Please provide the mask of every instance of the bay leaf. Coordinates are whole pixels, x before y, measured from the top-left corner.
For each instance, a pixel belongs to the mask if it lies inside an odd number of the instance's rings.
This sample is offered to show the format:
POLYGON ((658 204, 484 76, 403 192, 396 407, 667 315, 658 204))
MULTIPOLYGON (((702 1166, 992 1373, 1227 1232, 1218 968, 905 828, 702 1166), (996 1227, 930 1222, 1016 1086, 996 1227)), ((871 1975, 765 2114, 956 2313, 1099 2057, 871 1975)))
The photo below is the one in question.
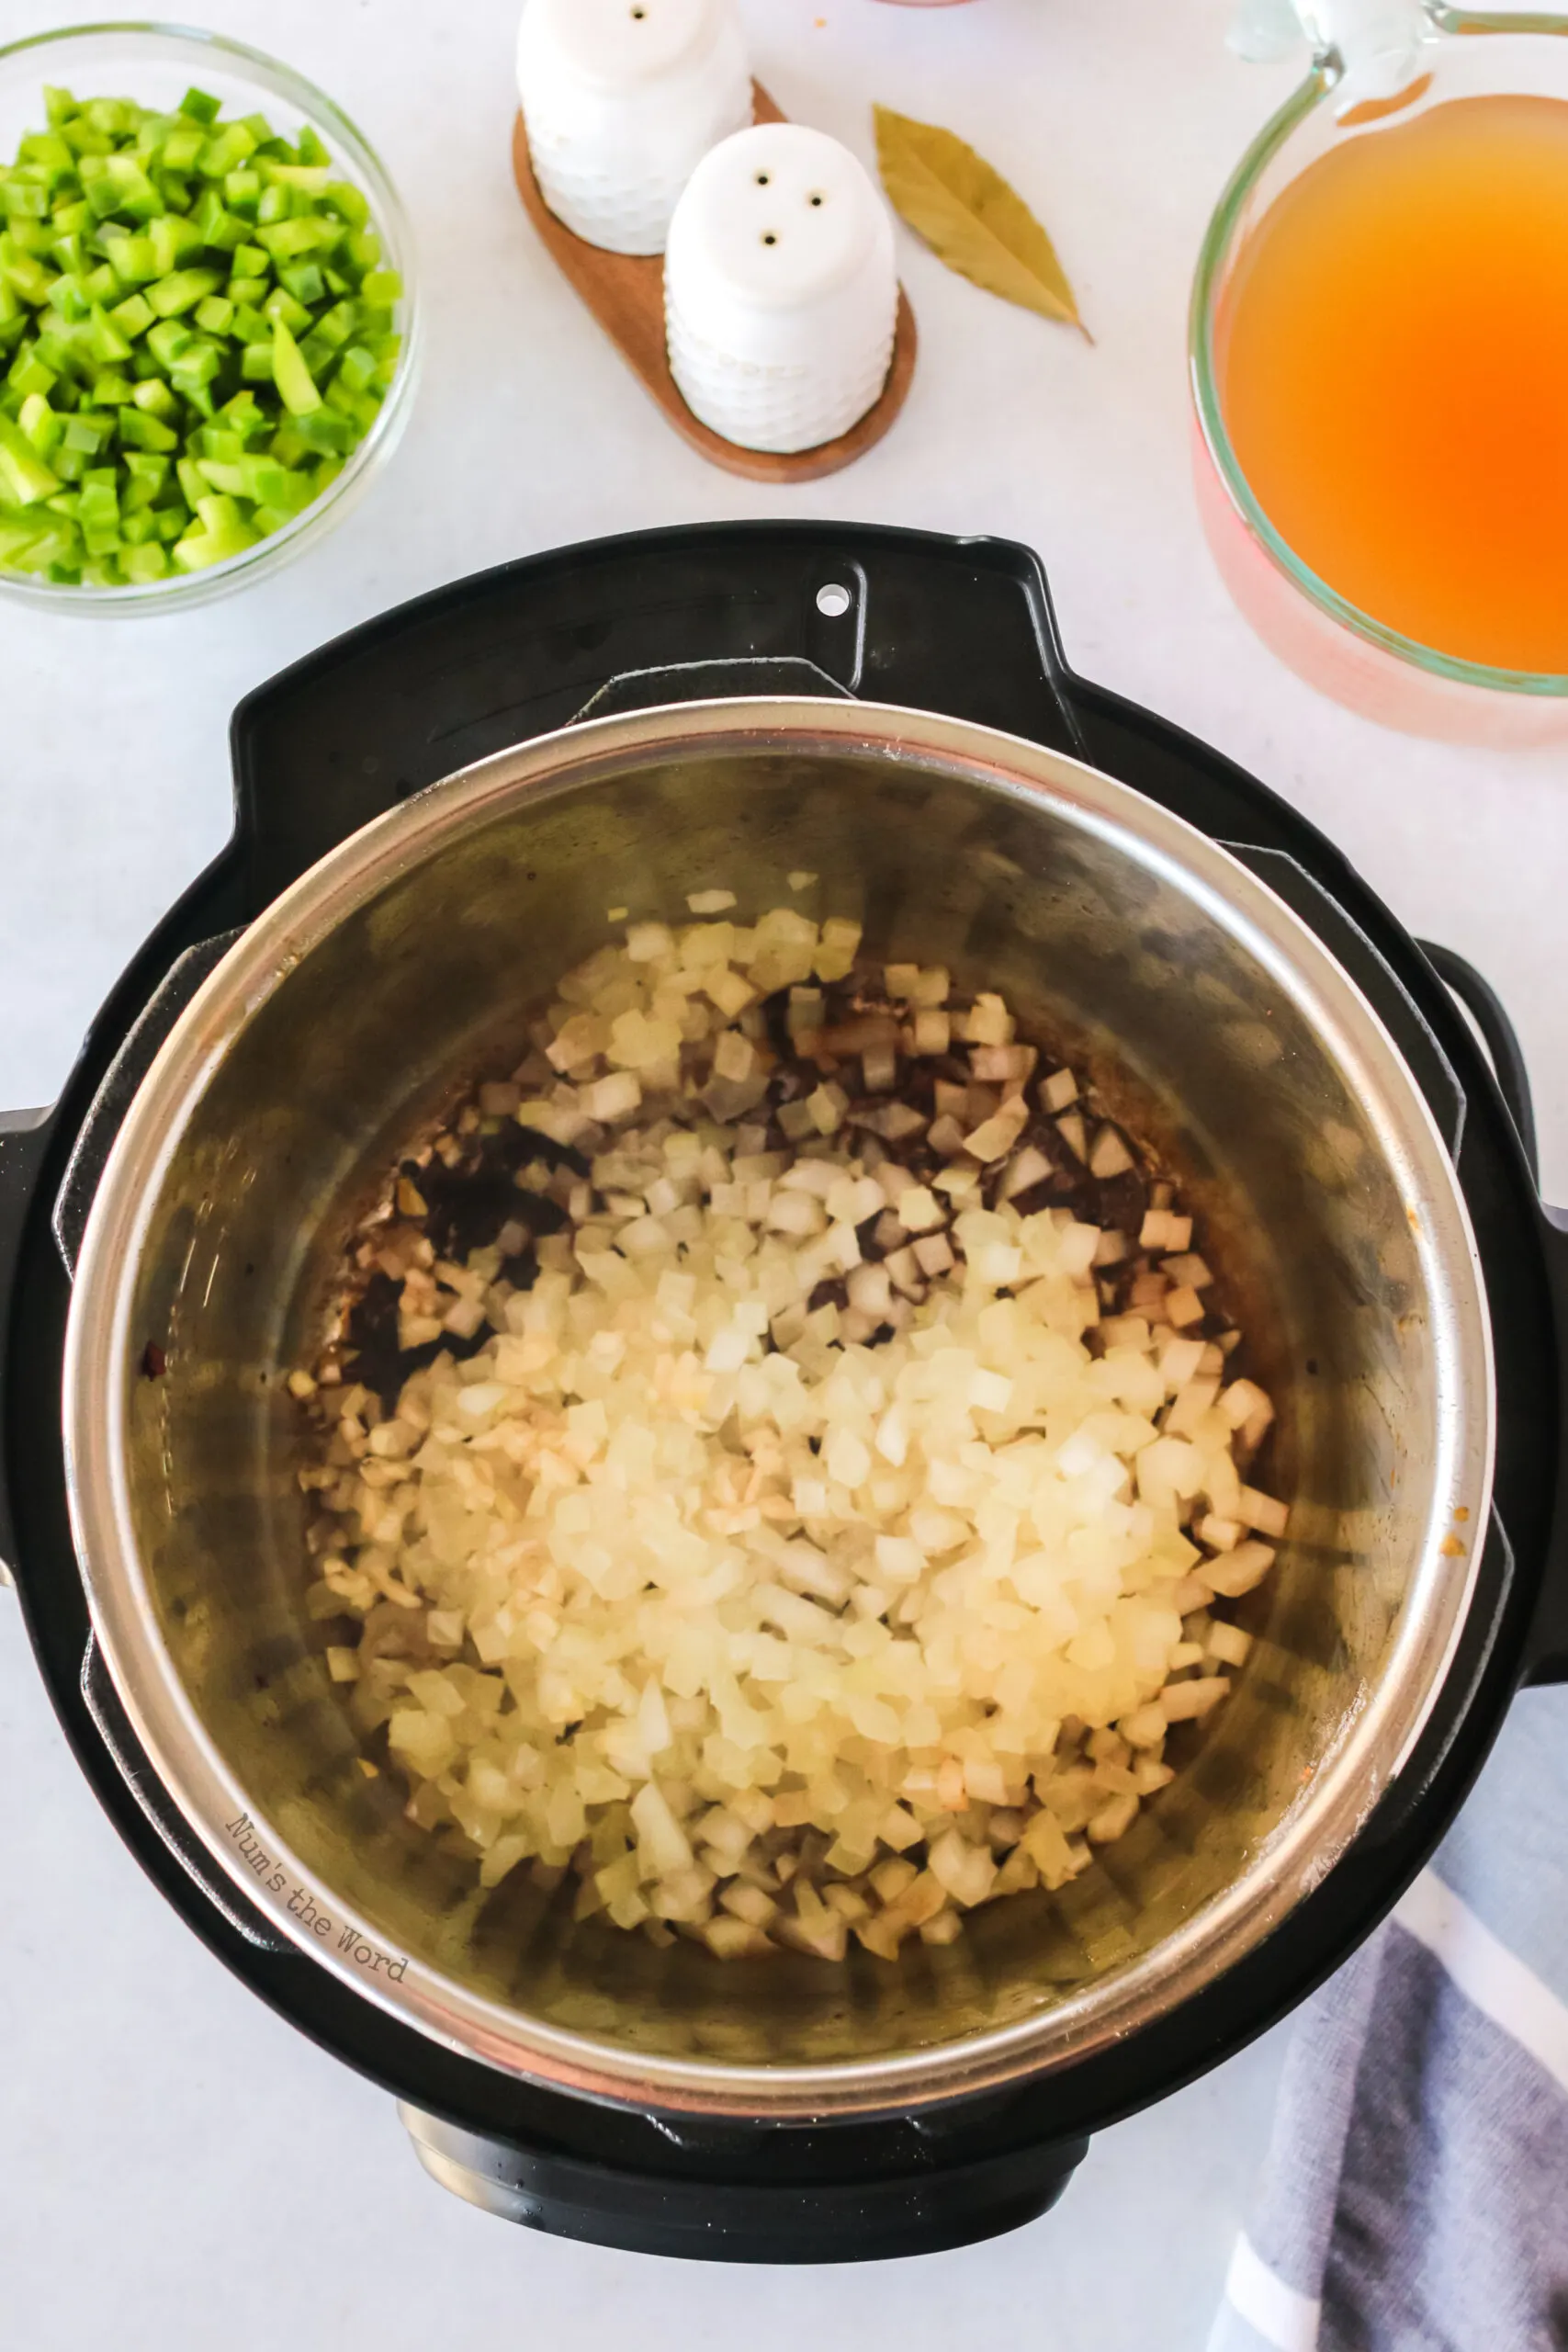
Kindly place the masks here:
POLYGON ((886 192, 898 213, 950 268, 999 297, 1079 329, 1090 342, 1070 285, 1047 232, 1020 196, 992 166, 956 134, 877 106, 874 109, 878 164, 886 192))

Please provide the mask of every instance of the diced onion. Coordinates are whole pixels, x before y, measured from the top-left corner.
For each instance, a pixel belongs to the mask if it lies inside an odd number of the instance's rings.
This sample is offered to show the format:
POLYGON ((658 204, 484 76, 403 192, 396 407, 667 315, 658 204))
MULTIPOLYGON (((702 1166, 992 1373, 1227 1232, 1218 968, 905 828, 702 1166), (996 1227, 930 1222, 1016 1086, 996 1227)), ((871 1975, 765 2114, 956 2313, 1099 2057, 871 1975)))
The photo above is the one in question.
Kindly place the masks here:
MULTIPOLYGON (((1089 1112, 1073 1071, 1043 1079, 999 995, 956 1000, 945 967, 890 965, 880 994, 859 992, 859 923, 774 908, 754 923, 639 922, 567 978, 516 1078, 478 1090, 474 1119, 513 1120, 537 1137, 501 1242, 458 1265, 416 1241, 374 1246, 400 1281, 400 1344, 456 1343, 411 1376, 387 1413, 346 1365, 291 1375, 290 1389, 326 1435, 326 1462, 301 1475, 321 1498, 312 1615, 364 1620, 359 1647, 331 1643, 326 1664, 367 1734, 383 1729, 416 1822, 466 1838, 488 1886, 526 1862, 547 1886, 575 1869, 577 1914, 739 1959, 784 1946, 836 1962, 851 1935, 888 1961, 909 1935, 949 1941, 967 1909, 1031 1887, 1060 1888, 1170 1779, 1166 1733, 1220 1704, 1250 1638, 1209 1611, 1267 1576, 1289 1511, 1240 1475, 1274 1408, 1207 1332, 1212 1276, 1165 1184, 1131 1234, 1055 1205, 1025 1212, 1070 1153, 1104 1182, 1138 1165, 1122 1129, 1089 1112), (770 1094, 777 1061, 764 996, 784 1003, 795 1075, 770 1094), (896 1092, 911 1054, 942 1060, 924 1111, 896 1092), (532 1233, 543 1201, 531 1287, 506 1273, 532 1233)), ((412 1167, 394 1181, 392 1215, 429 1216, 412 1167)), ((692 914, 726 918, 733 893, 693 892, 692 914)))

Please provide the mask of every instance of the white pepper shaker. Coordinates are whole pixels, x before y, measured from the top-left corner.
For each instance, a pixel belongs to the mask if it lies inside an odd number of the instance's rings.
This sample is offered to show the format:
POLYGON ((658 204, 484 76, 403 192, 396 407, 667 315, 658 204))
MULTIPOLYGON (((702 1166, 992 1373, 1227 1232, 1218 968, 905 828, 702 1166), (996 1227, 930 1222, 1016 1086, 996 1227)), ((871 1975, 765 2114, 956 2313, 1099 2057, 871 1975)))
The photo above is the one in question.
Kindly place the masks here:
POLYGON ((899 298, 889 211, 857 158, 832 138, 804 126, 773 122, 742 130, 712 150, 694 170, 671 223, 665 271, 668 345, 672 377, 700 422, 739 447, 775 453, 798 453, 839 437, 877 401, 892 359, 899 298))
POLYGON ((547 207, 576 234, 598 247, 632 255, 660 254, 676 202, 697 162, 714 144, 752 119, 752 84, 733 0, 526 0, 518 36, 517 74, 521 106, 536 175, 547 207))

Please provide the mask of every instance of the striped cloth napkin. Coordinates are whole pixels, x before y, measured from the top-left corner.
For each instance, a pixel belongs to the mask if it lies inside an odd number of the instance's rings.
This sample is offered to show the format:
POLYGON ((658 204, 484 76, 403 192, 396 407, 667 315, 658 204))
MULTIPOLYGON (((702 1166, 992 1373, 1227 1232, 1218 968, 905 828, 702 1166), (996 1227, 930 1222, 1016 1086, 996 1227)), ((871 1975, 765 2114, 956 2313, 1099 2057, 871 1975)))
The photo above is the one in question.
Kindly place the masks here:
POLYGON ((1302 2010, 1290 2048, 1256 2210, 1236 2247, 1209 2352, 1562 2352, 1568 2346, 1568 1690, 1522 1693, 1474 1792, 1437 1857, 1377 1936, 1302 2010))

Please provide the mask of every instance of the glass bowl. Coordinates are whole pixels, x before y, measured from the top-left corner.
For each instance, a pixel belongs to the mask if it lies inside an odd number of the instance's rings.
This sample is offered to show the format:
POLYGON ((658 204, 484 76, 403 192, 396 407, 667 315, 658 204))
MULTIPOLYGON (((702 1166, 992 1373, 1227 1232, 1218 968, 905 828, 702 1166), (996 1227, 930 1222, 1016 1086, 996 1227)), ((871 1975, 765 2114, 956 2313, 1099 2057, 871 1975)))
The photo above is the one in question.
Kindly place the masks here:
POLYGON ((1212 552, 1237 605, 1260 638, 1298 674, 1339 702, 1394 729, 1451 741, 1518 748, 1568 741, 1568 675, 1513 671, 1453 658, 1390 628, 1341 596, 1296 555, 1269 522, 1241 469, 1226 429, 1218 386, 1229 288, 1249 232, 1287 186, 1343 139, 1370 137, 1449 98, 1516 92, 1568 99, 1568 16, 1494 17, 1431 4, 1418 75, 1402 98, 1340 110, 1335 98, 1343 76, 1337 54, 1325 53, 1244 156, 1211 221, 1199 260, 1190 311, 1190 363, 1195 413, 1192 457, 1200 513, 1212 552))
POLYGON ((376 421, 328 488, 289 523, 236 556, 199 571, 141 585, 91 587, 0 571, 0 594, 54 610, 123 615, 172 611, 204 604, 279 568, 346 513, 390 455, 410 413, 420 354, 421 329, 411 227, 386 169, 367 139, 332 100, 292 69, 239 42, 197 29, 151 23, 86 25, 33 37, 0 48, 0 160, 10 161, 23 134, 45 128, 44 85, 65 85, 80 97, 114 96, 172 110, 194 84, 220 100, 226 117, 265 110, 278 130, 294 141, 307 122, 320 134, 342 176, 362 187, 382 243, 384 266, 400 273, 404 291, 393 317, 403 340, 400 359, 376 421))

